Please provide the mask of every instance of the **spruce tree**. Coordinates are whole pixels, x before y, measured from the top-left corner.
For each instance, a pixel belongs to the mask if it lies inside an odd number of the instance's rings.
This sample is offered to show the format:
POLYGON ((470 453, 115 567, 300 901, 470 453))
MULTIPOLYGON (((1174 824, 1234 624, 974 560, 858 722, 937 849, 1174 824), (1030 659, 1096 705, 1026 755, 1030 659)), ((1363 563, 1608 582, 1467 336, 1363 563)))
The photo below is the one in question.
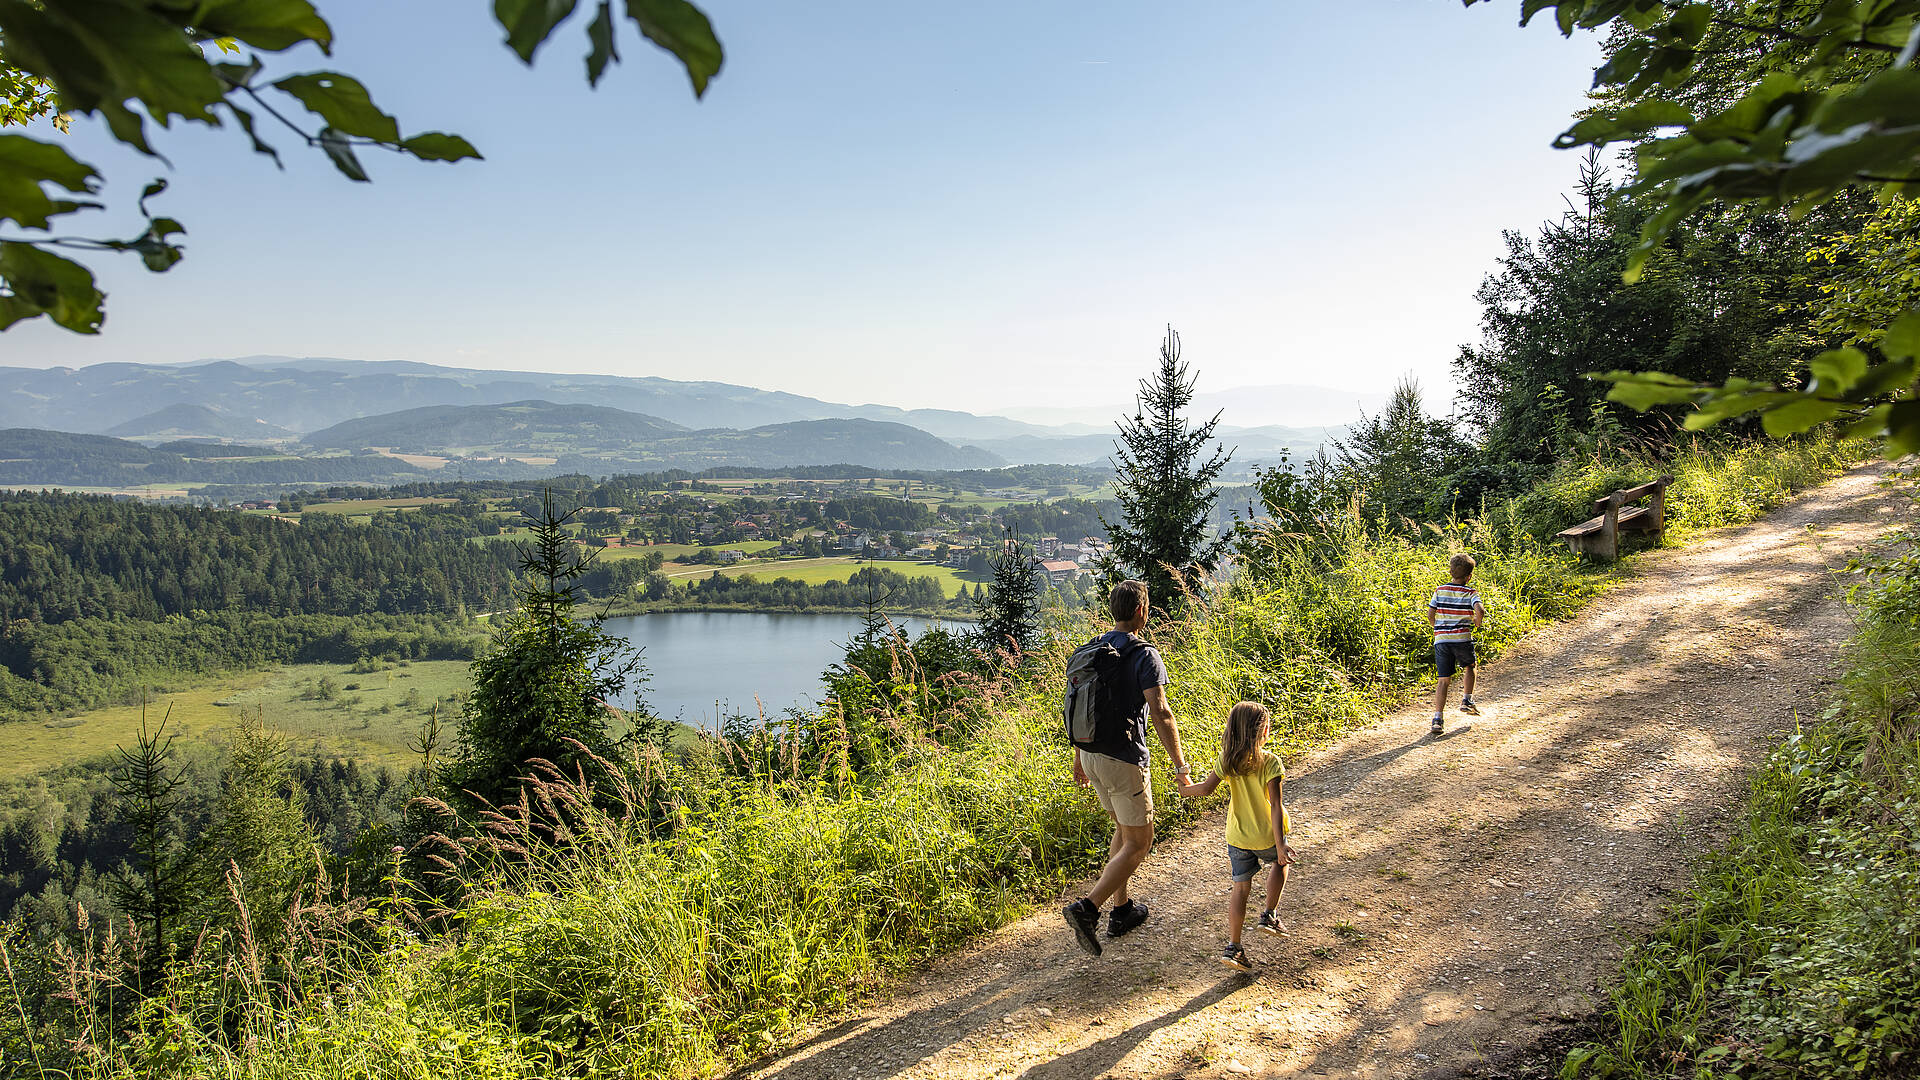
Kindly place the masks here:
POLYGON ((1448 474, 1462 466, 1471 453, 1447 422, 1426 416, 1418 382, 1408 375, 1399 382, 1384 409, 1372 416, 1363 415, 1344 437, 1331 442, 1343 483, 1360 496, 1365 514, 1385 520, 1391 529, 1411 525, 1417 531, 1419 521, 1445 515, 1450 485, 1448 474))
POLYGON ((1165 607, 1176 603, 1185 592, 1197 589, 1214 570, 1227 546, 1227 538, 1212 534, 1213 482, 1231 457, 1228 451, 1210 447, 1220 414, 1190 430, 1183 412, 1193 399, 1196 380, 1182 360, 1179 335, 1169 326, 1154 376, 1141 381, 1134 415, 1118 423, 1120 439, 1113 459, 1121 520, 1117 524, 1101 518, 1109 534, 1111 552, 1102 565, 1109 586, 1129 573, 1147 582, 1152 600, 1165 607))
POLYGON ((594 553, 575 544, 565 525, 579 512, 557 513, 550 492, 545 493, 539 515, 525 518, 532 540, 520 549, 520 565, 528 577, 514 610, 499 620, 491 647, 470 666, 473 686, 459 719, 455 752, 445 774, 450 786, 496 803, 511 799, 530 759, 548 760, 569 775, 587 762, 586 754, 605 756, 613 751, 609 702, 633 683, 644 682, 639 655, 630 643, 604 631, 598 618, 577 621, 578 579, 591 568, 594 553))
POLYGON ((116 747, 121 766, 110 775, 121 820, 128 832, 133 857, 114 872, 107 883, 115 905, 138 925, 148 940, 147 971, 155 970, 168 953, 168 939, 176 919, 188 908, 194 885, 194 862, 179 833, 179 790, 185 781, 186 769, 175 762, 174 735, 166 732, 167 718, 149 732, 144 711, 134 750, 116 747))
POLYGON ((275 938, 296 893, 309 882, 318 864, 317 839, 305 819, 305 794, 295 782, 287 737, 264 726, 259 712, 241 712, 222 774, 218 810, 202 842, 200 901, 211 921, 226 922, 237 918, 228 874, 238 872, 240 893, 257 939, 275 938))
POLYGON ((991 559, 993 580, 974 602, 979 618, 977 634, 982 647, 993 657, 1005 651, 1018 663, 1038 645, 1041 593, 1031 549, 1017 540, 1009 531, 998 554, 991 559))

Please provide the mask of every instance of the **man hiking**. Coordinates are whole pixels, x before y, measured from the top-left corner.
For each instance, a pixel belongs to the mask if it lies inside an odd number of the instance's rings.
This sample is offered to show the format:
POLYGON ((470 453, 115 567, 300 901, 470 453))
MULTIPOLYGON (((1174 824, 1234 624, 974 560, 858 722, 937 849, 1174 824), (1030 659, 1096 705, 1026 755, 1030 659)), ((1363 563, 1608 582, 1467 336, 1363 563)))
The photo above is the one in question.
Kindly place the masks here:
POLYGON ((1116 822, 1108 863, 1086 896, 1064 909, 1066 919, 1082 949, 1097 957, 1103 950, 1098 934, 1101 910, 1109 899, 1115 902, 1108 919, 1108 936, 1118 938, 1139 926, 1149 916, 1146 906, 1128 896, 1128 882, 1150 850, 1154 837, 1146 725, 1150 719, 1173 764, 1177 781, 1187 783, 1190 772, 1181 750, 1177 726, 1166 699, 1167 672, 1159 651, 1138 636, 1150 617, 1148 591, 1143 581, 1127 580, 1114 587, 1108 603, 1115 629, 1083 647, 1082 651, 1106 644, 1118 653, 1111 673, 1101 674, 1101 704, 1090 739, 1075 740, 1074 781, 1093 788, 1103 808, 1116 822))

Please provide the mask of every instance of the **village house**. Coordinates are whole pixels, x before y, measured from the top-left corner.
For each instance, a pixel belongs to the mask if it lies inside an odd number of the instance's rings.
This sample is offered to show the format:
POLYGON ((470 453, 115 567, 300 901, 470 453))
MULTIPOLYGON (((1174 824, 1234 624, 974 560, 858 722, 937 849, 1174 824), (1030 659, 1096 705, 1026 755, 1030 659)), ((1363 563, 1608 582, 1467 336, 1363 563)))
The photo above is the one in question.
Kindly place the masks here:
POLYGON ((1070 560, 1044 560, 1039 562, 1039 566, 1053 584, 1059 585, 1071 582, 1083 572, 1079 564, 1070 560))
POLYGON ((1079 553, 1076 561, 1083 565, 1096 561, 1106 556, 1110 549, 1107 543, 1097 538, 1085 537, 1080 540, 1077 546, 1079 553))

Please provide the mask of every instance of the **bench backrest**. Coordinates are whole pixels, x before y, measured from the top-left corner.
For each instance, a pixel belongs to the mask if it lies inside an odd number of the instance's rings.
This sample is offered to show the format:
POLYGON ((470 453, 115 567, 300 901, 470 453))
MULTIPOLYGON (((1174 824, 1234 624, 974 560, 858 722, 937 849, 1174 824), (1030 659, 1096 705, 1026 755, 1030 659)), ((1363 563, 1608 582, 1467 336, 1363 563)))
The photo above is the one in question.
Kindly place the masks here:
POLYGON ((1616 508, 1624 503, 1635 502, 1657 492, 1663 493, 1663 489, 1673 482, 1672 475, 1664 475, 1655 480, 1627 489, 1620 490, 1594 500, 1595 509, 1604 510, 1611 501, 1616 508))

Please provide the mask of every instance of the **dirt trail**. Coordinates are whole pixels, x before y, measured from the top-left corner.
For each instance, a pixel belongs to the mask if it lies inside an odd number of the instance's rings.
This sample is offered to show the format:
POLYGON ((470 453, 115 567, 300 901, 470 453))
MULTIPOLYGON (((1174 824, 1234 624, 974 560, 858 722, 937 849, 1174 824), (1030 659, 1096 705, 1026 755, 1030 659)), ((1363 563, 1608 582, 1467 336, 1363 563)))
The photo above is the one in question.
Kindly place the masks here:
POLYGON ((1417 704, 1289 767, 1288 797, 1300 862, 1280 908, 1291 936, 1246 938, 1258 972, 1245 976, 1218 965, 1227 883, 1220 810, 1150 856, 1132 892, 1153 907, 1151 922, 1095 959, 1081 954, 1053 905, 929 967, 888 1000, 738 1074, 758 1080, 853 1078, 1330 1076, 1334 1077, 1497 1076, 1535 1072, 1594 1007, 1625 946, 1650 930, 1667 895, 1684 886, 1693 860, 1724 838, 1751 768, 1830 692, 1837 650, 1853 629, 1828 568, 1898 522, 1905 501, 1877 485, 1883 465, 1853 471, 1751 524, 1639 559, 1631 576, 1572 620, 1547 628, 1481 671, 1484 716, 1470 721, 1452 711, 1446 737, 1427 737, 1427 709, 1417 704))

